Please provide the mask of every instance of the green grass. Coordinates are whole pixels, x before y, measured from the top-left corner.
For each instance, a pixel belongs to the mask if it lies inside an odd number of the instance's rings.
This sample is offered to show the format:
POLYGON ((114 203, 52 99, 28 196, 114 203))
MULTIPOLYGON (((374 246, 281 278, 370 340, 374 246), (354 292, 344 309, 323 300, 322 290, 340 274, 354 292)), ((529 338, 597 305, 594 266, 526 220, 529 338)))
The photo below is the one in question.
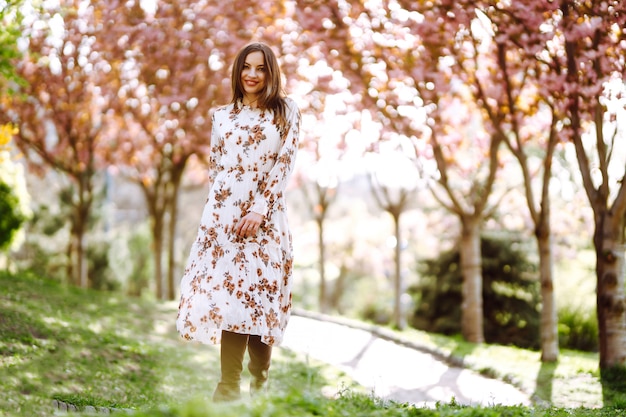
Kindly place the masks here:
MULTIPOLYGON (((219 351, 217 347, 185 342, 178 336, 174 328, 176 305, 172 303, 159 303, 112 294, 69 287, 27 275, 16 276, 0 271, 0 400, 0 416, 50 416, 54 399, 81 407, 89 406, 122 409, 140 409, 171 406, 210 397, 219 377, 219 351)), ((301 392, 322 392, 327 383, 350 384, 349 380, 336 372, 284 350, 276 349, 272 369, 272 386, 278 393, 296 387, 301 392)))
MULTIPOLYGON (((219 375, 219 350, 215 347, 183 342, 173 328, 176 311, 175 303, 157 303, 146 300, 125 298, 117 294, 80 290, 26 275, 15 276, 0 271, 0 416, 54 416, 53 399, 79 407, 105 407, 116 410, 133 409, 133 416, 148 417, 268 416, 491 416, 610 416, 616 413, 610 406, 602 409, 578 408, 566 396, 581 397, 580 391, 590 390, 588 396, 596 401, 598 396, 597 358, 567 351, 553 370, 542 367, 538 360, 538 353, 498 346, 476 346, 451 338, 445 338, 412 331, 401 335, 441 354, 461 358, 471 367, 499 377, 507 378, 541 397, 550 391, 549 398, 559 407, 496 407, 488 408, 443 404, 435 409, 420 408, 376 399, 335 370, 285 350, 275 349, 270 394, 229 404, 212 404, 209 399, 219 375), (565 383, 572 377, 579 378, 577 383, 565 383)), ((79 411, 70 415, 88 415, 79 411)), ((591 401, 587 407, 600 405, 591 401)))
MULTIPOLYGON (((614 407, 626 408, 626 390, 620 388, 614 389, 601 382, 600 378, 598 354, 568 350, 562 350, 557 363, 541 364, 540 352, 509 346, 469 343, 460 338, 428 333, 414 329, 399 331, 342 318, 325 316, 327 320, 372 331, 380 337, 410 346, 433 354, 454 365, 464 366, 487 376, 499 379, 512 384, 530 395, 534 403, 540 405, 547 404, 558 407, 576 408, 583 407, 589 408, 614 407)), ((312 313, 304 313, 313 317, 322 315, 312 313)))
POLYGON ((562 350, 558 362, 550 364, 542 364, 540 360, 540 352, 527 350, 509 346, 481 344, 477 345, 463 341, 459 338, 442 337, 413 330, 403 332, 409 340, 415 340, 429 350, 479 372, 511 383, 532 396, 535 403, 549 403, 556 406, 573 408, 580 407, 603 407, 603 394, 599 376, 599 359, 597 354, 591 353, 562 350))

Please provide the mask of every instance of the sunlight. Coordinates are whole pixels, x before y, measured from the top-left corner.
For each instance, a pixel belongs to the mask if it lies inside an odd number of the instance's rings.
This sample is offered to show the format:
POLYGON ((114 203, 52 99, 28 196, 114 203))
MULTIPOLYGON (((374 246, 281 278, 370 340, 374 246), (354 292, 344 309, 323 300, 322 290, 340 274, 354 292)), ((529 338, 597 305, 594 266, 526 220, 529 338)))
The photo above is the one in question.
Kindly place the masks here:
POLYGON ((100 322, 93 322, 88 325, 88 329, 94 333, 97 334, 101 333, 102 329, 102 326, 100 322))
POLYGON ((140 7, 148 14, 154 15, 156 13, 157 5, 158 7, 157 2, 159 0, 140 0, 140 7))
POLYGON ((70 325, 71 324, 58 318, 48 316, 46 317, 42 317, 42 321, 48 324, 52 324, 59 325, 63 327, 69 327, 70 325))

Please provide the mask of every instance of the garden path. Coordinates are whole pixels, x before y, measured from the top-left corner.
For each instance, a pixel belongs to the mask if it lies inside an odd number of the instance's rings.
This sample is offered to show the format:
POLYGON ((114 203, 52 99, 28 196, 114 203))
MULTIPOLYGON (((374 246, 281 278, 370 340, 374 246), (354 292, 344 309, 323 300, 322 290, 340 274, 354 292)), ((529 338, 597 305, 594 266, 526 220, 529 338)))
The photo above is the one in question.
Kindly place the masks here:
POLYGON ((513 386, 502 381, 486 377, 468 369, 452 366, 431 354, 397 343, 379 332, 373 332, 364 325, 352 324, 312 313, 295 310, 286 332, 282 347, 305 354, 315 359, 339 368, 361 385, 367 388, 377 397, 402 403, 408 403, 420 406, 434 406, 437 402, 448 403, 453 400, 460 404, 489 406, 497 404, 506 405, 531 405, 529 397, 513 386))

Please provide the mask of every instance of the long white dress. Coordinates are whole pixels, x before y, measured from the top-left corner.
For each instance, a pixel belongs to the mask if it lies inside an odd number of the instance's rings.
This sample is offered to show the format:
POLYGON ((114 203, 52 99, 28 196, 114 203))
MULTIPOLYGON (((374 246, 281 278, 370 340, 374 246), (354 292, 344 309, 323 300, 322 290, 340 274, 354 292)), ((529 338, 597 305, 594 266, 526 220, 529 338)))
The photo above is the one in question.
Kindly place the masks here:
POLYGON ((183 338, 209 344, 221 343, 221 330, 262 336, 263 342, 269 345, 280 344, 290 316, 293 255, 292 241, 288 224, 284 192, 295 161, 299 139, 300 113, 294 101, 287 98, 286 118, 288 126, 281 132, 273 122, 274 113, 236 103, 219 108, 213 113, 210 154, 210 174, 211 186, 196 238, 192 246, 181 283, 181 294, 176 326, 183 338), (245 238, 238 237, 234 232, 235 225, 249 210, 266 216, 256 236, 245 238))

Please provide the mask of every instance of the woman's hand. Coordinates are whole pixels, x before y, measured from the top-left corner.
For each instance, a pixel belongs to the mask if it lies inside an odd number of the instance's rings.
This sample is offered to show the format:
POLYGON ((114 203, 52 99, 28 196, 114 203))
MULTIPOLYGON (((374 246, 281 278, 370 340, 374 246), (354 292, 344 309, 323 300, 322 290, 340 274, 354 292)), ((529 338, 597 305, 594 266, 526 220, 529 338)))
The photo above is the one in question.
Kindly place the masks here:
POLYGON ((242 237, 250 237, 256 235, 260 226, 264 219, 264 216, 258 213, 254 212, 249 212, 239 220, 238 224, 235 227, 235 232, 237 236, 242 237))

